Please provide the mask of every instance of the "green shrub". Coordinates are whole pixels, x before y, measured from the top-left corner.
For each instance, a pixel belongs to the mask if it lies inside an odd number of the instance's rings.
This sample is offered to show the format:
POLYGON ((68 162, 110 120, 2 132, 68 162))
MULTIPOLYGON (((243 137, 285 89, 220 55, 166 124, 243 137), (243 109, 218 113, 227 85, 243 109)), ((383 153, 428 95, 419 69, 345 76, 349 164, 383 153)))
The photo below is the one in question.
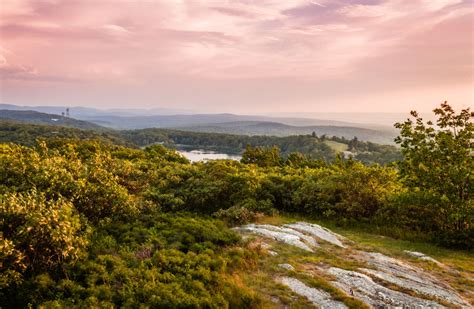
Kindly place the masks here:
POLYGON ((218 220, 201 218, 184 214, 144 214, 138 219, 126 222, 102 222, 102 226, 97 228, 91 241, 88 257, 80 260, 73 264, 65 265, 65 273, 52 276, 42 273, 19 285, 16 290, 8 290, 0 301, 8 307, 25 307, 29 303, 34 306, 47 307, 53 306, 94 307, 148 307, 185 308, 194 307, 217 308, 251 308, 260 302, 259 297, 235 279, 235 271, 248 260, 257 260, 256 256, 245 249, 232 249, 241 238, 218 220), (236 251, 242 252, 237 257, 236 251))
POLYGON ((349 220, 360 220, 372 218, 377 212, 379 208, 383 206, 387 198, 397 191, 400 187, 397 181, 397 175, 395 170, 388 168, 375 165, 368 167, 358 163, 351 162, 341 166, 336 165, 329 169, 324 169, 314 174, 310 174, 296 191, 293 197, 293 202, 301 207, 304 212, 314 215, 332 218, 343 218, 349 220))
POLYGON ((34 189, 44 194, 47 199, 57 199, 63 197, 71 201, 76 209, 90 220, 96 222, 106 218, 124 216, 136 212, 135 200, 129 193, 126 187, 120 184, 120 179, 114 171, 120 171, 123 179, 124 162, 118 166, 107 151, 102 152, 101 148, 105 146, 91 142, 74 144, 67 143, 50 150, 45 143, 40 143, 38 147, 31 148, 15 145, 3 145, 0 149, 0 181, 3 185, 0 192, 27 192, 34 189))
POLYGON ((248 223, 256 220, 260 216, 263 214, 258 213, 244 205, 236 205, 226 209, 222 209, 214 213, 214 217, 222 220, 228 224, 232 226, 240 225, 248 223))
POLYGON ((72 204, 62 199, 55 201, 48 201, 43 194, 33 192, 23 194, 8 194, 0 197, 0 231, 1 235, 0 244, 1 283, 3 288, 7 287, 15 283, 21 283, 23 277, 46 270, 52 271, 61 264, 78 259, 83 252, 87 243, 86 233, 79 217, 72 204))
MULTIPOLYGON (((444 246, 468 249, 473 249, 474 243, 474 228, 458 230, 454 228, 454 223, 458 221, 454 215, 444 210, 449 209, 449 201, 435 193, 423 190, 409 190, 407 189, 399 194, 392 196, 388 202, 379 211, 377 215, 377 221, 381 224, 396 226, 403 229, 424 234, 427 239, 444 246)), ((471 206, 471 210, 466 210, 465 213, 470 216, 470 221, 474 222, 474 207, 471 206)))

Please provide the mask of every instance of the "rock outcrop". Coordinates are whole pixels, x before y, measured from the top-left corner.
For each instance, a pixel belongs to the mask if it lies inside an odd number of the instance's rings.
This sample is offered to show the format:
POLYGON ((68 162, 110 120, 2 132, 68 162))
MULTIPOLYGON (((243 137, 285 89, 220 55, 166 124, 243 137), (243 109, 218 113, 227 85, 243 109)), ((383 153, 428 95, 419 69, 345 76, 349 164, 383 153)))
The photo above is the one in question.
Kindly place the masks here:
POLYGON ((306 235, 296 230, 290 228, 284 227, 280 227, 272 225, 267 224, 263 224, 261 225, 256 225, 256 227, 262 228, 278 232, 285 233, 297 236, 301 238, 305 242, 309 245, 313 247, 317 247, 319 245, 318 244, 314 238, 308 235, 306 235))
MULTIPOLYGON (((474 308, 447 284, 442 282, 425 270, 398 259, 380 253, 359 251, 348 247, 351 242, 342 236, 316 224, 299 222, 280 226, 265 224, 260 225, 250 224, 236 229, 243 232, 251 233, 275 240, 311 252, 316 248, 321 251, 325 247, 320 247, 316 239, 330 243, 341 248, 347 248, 345 255, 361 262, 359 267, 356 271, 343 269, 338 265, 330 265, 322 263, 315 265, 319 272, 323 272, 333 278, 330 283, 350 296, 360 300, 369 306, 376 308, 444 308, 443 304, 451 307, 474 308), (407 290, 413 291, 409 296, 407 290), (363 263, 365 267, 360 267, 363 263)), ((329 293, 306 285, 298 279, 287 277, 277 279, 295 293, 305 297, 315 305, 321 308, 347 308, 344 303, 333 300, 329 293)), ((404 251, 411 256, 445 266, 437 261, 419 252, 404 251)), ((282 262, 279 267, 287 270, 296 271, 292 265, 282 262)), ((269 250, 270 255, 277 256, 277 252, 269 250)))
POLYGON ((299 280, 294 278, 286 277, 282 277, 279 281, 290 289, 295 293, 301 296, 305 297, 311 302, 318 307, 324 309, 344 309, 348 308, 344 303, 337 301, 333 300, 330 294, 324 291, 317 289, 309 287, 299 280))
POLYGON ((327 270, 327 272, 336 278, 333 284, 347 293, 352 296, 375 308, 391 308, 395 307, 400 308, 443 308, 443 306, 433 301, 426 300, 403 293, 389 289, 375 282, 368 276, 358 272, 345 270, 336 267, 332 267, 327 270))
POLYGON ((386 256, 380 253, 369 252, 365 252, 360 254, 368 264, 375 267, 377 269, 361 269, 361 271, 374 277, 396 285, 416 292, 423 295, 440 299, 457 306, 464 307, 471 306, 465 301, 452 289, 448 286, 442 283, 436 278, 430 275, 424 270, 410 265, 394 258, 386 256))
POLYGON ((310 248, 307 244, 302 241, 305 239, 299 236, 282 231, 277 231, 274 229, 269 229, 262 227, 258 225, 251 224, 249 225, 243 226, 237 229, 241 231, 253 233, 261 236, 266 237, 288 244, 310 252, 314 252, 312 248, 310 248))
POLYGON ((346 248, 346 246, 339 240, 344 238, 343 237, 321 226, 316 224, 312 224, 304 222, 299 222, 290 224, 283 225, 289 228, 307 233, 313 236, 335 245, 342 248, 346 248))
POLYGON ((404 251, 404 252, 413 257, 415 257, 421 260, 428 261, 433 263, 441 267, 444 267, 444 265, 438 261, 420 252, 405 250, 404 251))
POLYGON ((293 270, 295 269, 292 265, 285 263, 277 265, 281 268, 292 271, 293 270))

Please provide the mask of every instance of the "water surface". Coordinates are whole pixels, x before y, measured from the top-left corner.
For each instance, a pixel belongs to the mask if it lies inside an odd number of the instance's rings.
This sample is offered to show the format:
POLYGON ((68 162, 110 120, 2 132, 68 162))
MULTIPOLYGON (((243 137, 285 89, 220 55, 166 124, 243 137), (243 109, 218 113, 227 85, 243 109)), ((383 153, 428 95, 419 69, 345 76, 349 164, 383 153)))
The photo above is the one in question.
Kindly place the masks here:
POLYGON ((202 150, 192 150, 188 151, 184 150, 179 150, 177 151, 192 162, 205 161, 213 160, 222 159, 241 160, 241 156, 240 155, 236 155, 216 152, 212 151, 202 150))

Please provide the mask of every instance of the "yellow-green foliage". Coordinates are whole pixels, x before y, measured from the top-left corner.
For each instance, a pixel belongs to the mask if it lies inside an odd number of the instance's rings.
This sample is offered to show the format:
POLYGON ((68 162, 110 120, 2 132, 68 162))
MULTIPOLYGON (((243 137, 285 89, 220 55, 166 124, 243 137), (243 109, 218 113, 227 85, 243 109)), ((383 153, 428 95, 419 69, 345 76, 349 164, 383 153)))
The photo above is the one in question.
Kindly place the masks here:
POLYGON ((78 214, 71 203, 61 198, 57 200, 46 200, 44 194, 40 194, 35 191, 29 193, 14 193, 1 196, 0 201, 0 263, 2 270, 0 277, 0 287, 5 288, 14 283, 21 283, 24 273, 53 270, 61 263, 76 260, 80 257, 87 243, 86 232, 78 214))

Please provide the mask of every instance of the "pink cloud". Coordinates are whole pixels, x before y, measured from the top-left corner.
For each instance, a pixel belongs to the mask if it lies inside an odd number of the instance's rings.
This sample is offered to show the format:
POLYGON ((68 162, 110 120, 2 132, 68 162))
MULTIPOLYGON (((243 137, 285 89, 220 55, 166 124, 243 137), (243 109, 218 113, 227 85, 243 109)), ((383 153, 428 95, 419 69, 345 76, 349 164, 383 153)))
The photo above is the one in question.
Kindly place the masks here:
MULTIPOLYGON (((298 88, 301 93, 293 96, 303 107, 318 98, 318 92, 322 97, 343 100, 338 86, 356 93, 374 89, 367 84, 378 85, 380 90, 400 88, 415 90, 433 85, 472 85, 473 54, 472 25, 468 23, 474 16, 472 2, 457 0, 404 0, 316 1, 302 0, 280 1, 272 0, 250 1, 165 1, 93 1, 63 0, 49 1, 5 0, 0 15, 0 45, 12 52, 6 57, 9 63, 0 65, 1 81, 17 79, 16 88, 20 89, 20 80, 43 80, 53 84, 60 81, 78 81, 91 85, 102 83, 107 90, 129 85, 132 92, 149 92, 155 89, 151 85, 156 79, 168 86, 167 92, 178 87, 172 83, 193 83, 203 88, 199 92, 215 105, 228 91, 228 86, 243 92, 255 93, 246 81, 252 80, 260 86, 275 80, 285 80, 296 85, 287 85, 288 89, 298 88), (210 87, 218 81, 227 84, 226 91, 210 87), (324 92, 311 86, 324 84, 324 92)), ((261 96, 254 95, 254 99, 242 95, 251 107, 254 102, 261 102, 261 96)), ((280 100, 293 104, 290 93, 280 94, 280 100)), ((177 101, 187 105, 188 97, 176 92, 177 101)), ((0 87, 15 99, 14 90, 0 87)), ((150 96, 147 105, 155 101, 150 96)))

